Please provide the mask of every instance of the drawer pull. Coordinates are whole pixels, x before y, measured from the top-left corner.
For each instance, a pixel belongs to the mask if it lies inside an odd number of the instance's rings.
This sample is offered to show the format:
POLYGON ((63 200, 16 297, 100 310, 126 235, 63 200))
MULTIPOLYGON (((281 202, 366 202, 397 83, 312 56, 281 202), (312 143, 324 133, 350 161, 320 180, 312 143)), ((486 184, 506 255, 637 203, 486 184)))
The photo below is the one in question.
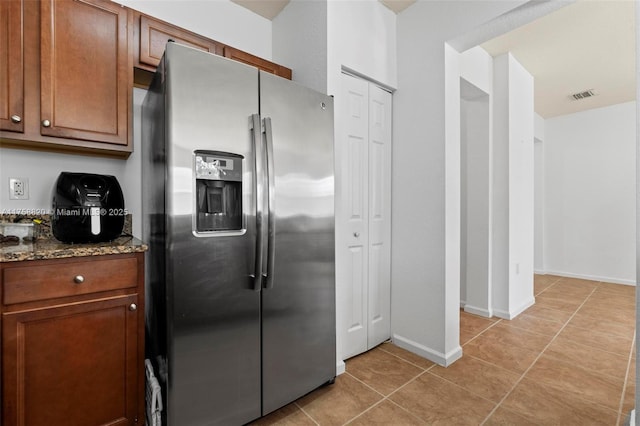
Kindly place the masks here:
POLYGON ((136 311, 137 309, 137 305, 134 303, 133 303, 129 306, 129 310, 132 311, 136 311))
POLYGON ((85 279, 84 278, 82 275, 78 275, 73 278, 74 283, 79 284, 83 283, 85 279))

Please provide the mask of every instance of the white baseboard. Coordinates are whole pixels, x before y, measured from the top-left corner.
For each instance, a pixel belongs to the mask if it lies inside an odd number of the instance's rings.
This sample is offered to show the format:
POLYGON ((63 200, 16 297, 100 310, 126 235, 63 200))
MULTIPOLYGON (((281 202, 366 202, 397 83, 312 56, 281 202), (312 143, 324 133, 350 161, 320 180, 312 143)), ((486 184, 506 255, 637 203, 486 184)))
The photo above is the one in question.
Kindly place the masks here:
POLYGON ((338 376, 346 372, 346 365, 344 361, 343 360, 339 360, 336 367, 336 376, 338 376))
POLYGON ((457 360, 462 357, 462 349, 459 345, 454 349, 446 354, 432 349, 404 337, 394 334, 392 339, 394 344, 400 347, 445 367, 450 365, 457 360))
POLYGON ((541 275, 546 275, 547 273, 548 272, 544 270, 540 270, 534 269, 534 274, 541 275))
POLYGON ((466 301, 462 300, 460 302, 460 308, 463 309, 464 309, 466 305, 466 301))
POLYGON ((497 317, 505 319, 512 320, 527 309, 535 304, 535 298, 531 298, 531 299, 527 301, 517 308, 507 311, 499 309, 493 309, 493 312, 497 317))
POLYGON ((556 271, 548 270, 543 273, 549 275, 553 275, 565 277, 570 278, 575 278, 587 280, 598 281, 619 284, 635 286, 636 284, 635 279, 626 279, 611 277, 600 276, 584 274, 579 274, 561 271, 556 271))
POLYGON ((493 314, 492 310, 473 306, 471 305, 465 305, 464 307, 464 311, 473 314, 488 318, 492 318, 493 314))

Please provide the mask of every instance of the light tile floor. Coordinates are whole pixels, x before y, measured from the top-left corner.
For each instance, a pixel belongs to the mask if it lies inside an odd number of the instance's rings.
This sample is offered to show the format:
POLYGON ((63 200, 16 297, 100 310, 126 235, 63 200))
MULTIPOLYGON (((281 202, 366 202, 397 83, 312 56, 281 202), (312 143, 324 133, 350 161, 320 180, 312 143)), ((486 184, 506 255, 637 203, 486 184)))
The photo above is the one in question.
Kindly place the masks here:
POLYGON ((346 361, 346 373, 337 378, 335 383, 317 390, 255 423, 259 425, 592 425, 621 425, 633 407, 635 391, 635 359, 634 340, 635 316, 635 287, 545 275, 535 277, 536 304, 513 320, 489 319, 461 312, 460 329, 463 357, 448 368, 444 368, 389 343, 385 343, 370 351, 346 361))

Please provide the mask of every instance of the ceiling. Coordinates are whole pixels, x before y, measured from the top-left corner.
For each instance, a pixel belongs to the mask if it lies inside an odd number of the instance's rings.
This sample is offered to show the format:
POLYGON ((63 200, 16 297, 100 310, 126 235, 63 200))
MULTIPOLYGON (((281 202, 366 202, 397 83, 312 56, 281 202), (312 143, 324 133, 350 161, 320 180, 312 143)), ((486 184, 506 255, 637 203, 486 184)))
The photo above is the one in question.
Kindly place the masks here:
MULTIPOLYGON (((277 16, 280 12, 289 2, 289 0, 230 0, 266 18, 271 20, 277 16)), ((396 13, 399 13, 415 2, 417 0, 378 0, 383 4, 396 13)))
POLYGON ((634 0, 581 0, 480 45, 494 57, 509 52, 534 76, 535 94, 535 110, 543 119, 634 100, 636 95, 635 56, 635 17, 634 0), (594 89, 596 96, 574 101, 571 94, 594 89))
MULTIPOLYGON (((634 100, 636 95, 635 56, 635 2, 631 0, 579 0, 571 4, 521 27, 486 42, 480 45, 494 57, 509 52, 535 77, 535 110, 543 119, 634 100), (576 101, 570 95, 592 89, 597 95, 576 101)), ((231 0, 268 19, 272 19, 288 4, 289 0, 231 0)), ((411 5, 416 0, 378 0, 398 14, 411 5)))

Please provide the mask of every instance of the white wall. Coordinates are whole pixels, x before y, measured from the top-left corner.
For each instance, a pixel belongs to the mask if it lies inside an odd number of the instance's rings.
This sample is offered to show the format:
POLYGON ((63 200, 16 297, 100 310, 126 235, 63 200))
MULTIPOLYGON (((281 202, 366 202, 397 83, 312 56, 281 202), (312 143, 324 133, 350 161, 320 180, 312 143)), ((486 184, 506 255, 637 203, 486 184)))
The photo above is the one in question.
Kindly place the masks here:
POLYGON ((459 343, 459 296, 460 222, 459 201, 460 159, 459 155, 460 113, 459 81, 460 65, 457 53, 445 50, 445 42, 501 15, 524 3, 520 1, 476 2, 422 1, 414 4, 398 15, 398 90, 394 96, 392 248, 392 321, 394 342, 441 364, 449 364, 462 355, 459 343))
POLYGON ((544 237, 545 269, 547 273, 629 284, 635 284, 635 178, 636 102, 629 102, 608 107, 547 119, 545 125, 544 159, 545 171, 545 224, 544 237))
MULTIPOLYGON (((491 250, 490 241, 490 202, 491 198, 490 177, 490 159, 491 149, 490 126, 491 119, 490 108, 490 96, 473 86, 478 92, 465 96, 464 89, 461 104, 461 253, 460 299, 464 302, 465 311, 488 317, 492 316, 491 302, 490 257, 491 250)), ((463 89, 468 82, 463 80, 463 89)))
POLYGON ((369 80, 386 87, 397 88, 397 69, 396 14, 377 1, 328 1, 328 62, 327 89, 329 94, 339 94, 340 80, 340 73, 345 68, 365 77, 369 80))
POLYGON ((534 220, 533 216, 534 182, 534 149, 533 77, 508 53, 494 59, 494 103, 493 178, 493 234, 492 265, 493 303, 494 313, 498 316, 509 319, 513 318, 534 303, 533 292, 533 272, 534 220))
POLYGON ((544 120, 540 115, 534 113, 534 216, 534 272, 544 274, 544 184, 544 129, 545 125, 544 120))
POLYGON ((306 86, 323 93, 327 93, 327 62, 328 58, 327 47, 328 42, 327 31, 327 3, 322 1, 292 0, 273 21, 273 60, 292 69, 293 73, 292 79, 306 86))
POLYGON ((533 275, 534 249, 534 103, 534 77, 519 63, 514 59, 509 61, 509 272, 509 311, 511 318, 523 311, 534 303, 533 275))
POLYGON ((544 259, 544 184, 545 180, 544 171, 544 142, 536 138, 534 144, 534 272, 540 274, 545 274, 544 259))
POLYGON ((460 138, 461 150, 461 218, 460 299, 465 311, 488 317, 492 317, 491 298, 491 278, 490 274, 491 250, 490 238, 491 230, 491 186, 492 114, 493 58, 481 47, 477 46, 460 54, 461 114, 461 134, 460 138))
POLYGON ((493 59, 481 46, 477 46, 461 53, 460 59, 460 76, 469 83, 488 95, 492 93, 493 79, 493 59))
POLYGON ((212 39, 266 59, 271 59, 272 53, 271 21, 256 14, 241 6, 228 0, 203 1, 199 0, 118 0, 117 2, 126 6, 212 39))

